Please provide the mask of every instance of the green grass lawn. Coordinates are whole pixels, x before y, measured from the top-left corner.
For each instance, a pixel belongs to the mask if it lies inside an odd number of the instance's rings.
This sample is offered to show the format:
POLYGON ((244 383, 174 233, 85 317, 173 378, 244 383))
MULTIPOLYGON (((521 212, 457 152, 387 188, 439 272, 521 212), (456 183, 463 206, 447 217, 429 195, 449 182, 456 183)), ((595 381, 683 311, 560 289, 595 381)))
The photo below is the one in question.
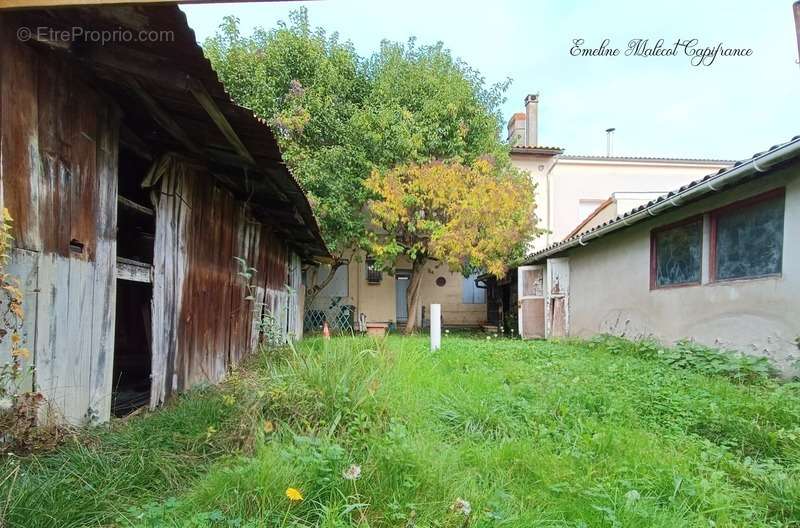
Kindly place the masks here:
POLYGON ((429 353, 425 337, 390 337, 381 342, 364 338, 310 339, 291 350, 266 353, 232 376, 221 388, 206 388, 184 395, 165 409, 84 434, 51 454, 19 459, 7 457, 0 467, 0 525, 69 527, 86 526, 198 527, 365 526, 495 527, 568 526, 573 527, 800 526, 800 385, 758 379, 745 384, 671 365, 662 359, 641 357, 636 346, 577 343, 553 343, 447 336, 439 353, 429 353), (354 463, 361 467, 360 479, 347 480, 342 473, 354 463), (305 500, 292 503, 284 494, 289 487, 298 488, 305 500), (458 498, 470 503, 469 516, 452 507, 458 498))

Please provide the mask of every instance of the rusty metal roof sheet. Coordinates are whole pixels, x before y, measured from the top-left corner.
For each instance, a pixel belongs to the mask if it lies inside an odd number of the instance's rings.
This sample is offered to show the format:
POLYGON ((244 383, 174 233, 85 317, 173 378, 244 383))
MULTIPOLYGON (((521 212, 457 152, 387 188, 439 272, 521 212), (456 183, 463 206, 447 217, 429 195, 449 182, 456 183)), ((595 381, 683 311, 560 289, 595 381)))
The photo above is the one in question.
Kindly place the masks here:
POLYGON ((65 60, 74 61, 121 108, 127 125, 132 123, 148 142, 160 149, 187 153, 187 145, 198 145, 197 151, 188 154, 208 163, 212 170, 226 173, 222 179, 254 206, 254 210, 270 221, 289 243, 305 258, 329 257, 328 251, 305 193, 286 165, 273 131, 251 111, 234 103, 206 58, 184 14, 176 5, 137 5, 25 10, 8 12, 19 26, 70 31, 80 27, 86 36, 88 31, 128 31, 135 38, 125 41, 119 38, 103 43, 90 41, 83 37, 52 41, 52 34, 34 35, 31 44, 62 55, 65 60), (185 134, 187 140, 182 142, 156 119, 141 100, 142 91, 151 98, 185 134), (215 106, 240 140, 240 149, 236 148, 230 138, 193 92, 198 87, 208 94, 211 106, 215 106), (142 31, 161 38, 138 38, 142 31), (252 155, 249 160, 241 154, 243 150, 252 155))

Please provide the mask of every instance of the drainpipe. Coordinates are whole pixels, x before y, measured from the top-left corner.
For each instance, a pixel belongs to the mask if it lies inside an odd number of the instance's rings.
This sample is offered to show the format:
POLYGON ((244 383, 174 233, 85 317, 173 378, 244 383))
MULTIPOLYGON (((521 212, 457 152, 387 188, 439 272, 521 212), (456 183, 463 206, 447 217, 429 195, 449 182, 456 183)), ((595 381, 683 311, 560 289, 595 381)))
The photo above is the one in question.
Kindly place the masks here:
POLYGON ((531 256, 525 262, 535 262, 552 255, 577 246, 585 246, 588 241, 598 238, 623 227, 645 220, 711 192, 716 192, 747 177, 760 173, 766 172, 781 162, 800 156, 800 135, 783 146, 762 154, 738 166, 732 168, 704 182, 677 193, 668 199, 652 205, 583 236, 571 239, 570 241, 542 251, 531 256))
POLYGON ((553 184, 551 177, 551 173, 558 161, 558 157, 557 157, 551 161, 550 166, 547 170, 546 178, 547 204, 547 226, 548 232, 546 236, 547 244, 549 246, 551 238, 553 235, 552 228, 554 220, 553 215, 553 203, 554 199, 553 184))

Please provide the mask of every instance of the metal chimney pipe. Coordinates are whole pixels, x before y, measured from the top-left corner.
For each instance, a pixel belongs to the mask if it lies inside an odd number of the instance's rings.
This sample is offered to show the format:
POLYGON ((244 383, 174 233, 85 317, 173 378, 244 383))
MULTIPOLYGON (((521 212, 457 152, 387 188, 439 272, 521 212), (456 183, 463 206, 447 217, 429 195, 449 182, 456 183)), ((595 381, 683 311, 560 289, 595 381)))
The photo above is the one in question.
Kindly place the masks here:
POLYGON ((607 157, 611 157, 613 152, 613 134, 615 130, 615 128, 608 128, 607 130, 606 128, 607 138, 607 148, 606 155, 607 157))
POLYGON ((800 63, 800 0, 794 2, 793 7, 794 18, 796 30, 796 35, 798 50, 798 63, 800 63))

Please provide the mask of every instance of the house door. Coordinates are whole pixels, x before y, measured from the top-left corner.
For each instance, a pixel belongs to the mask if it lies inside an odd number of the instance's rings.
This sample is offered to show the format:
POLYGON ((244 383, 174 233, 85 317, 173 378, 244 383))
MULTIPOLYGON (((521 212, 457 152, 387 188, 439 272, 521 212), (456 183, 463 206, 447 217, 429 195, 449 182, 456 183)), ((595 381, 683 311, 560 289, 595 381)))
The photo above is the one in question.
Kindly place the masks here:
POLYGON ((544 303, 544 269, 542 265, 519 266, 517 280, 518 298, 517 302, 519 334, 523 338, 544 338, 545 330, 544 303))
POLYGON ((397 271, 395 275, 396 299, 396 320, 397 324, 403 324, 407 322, 408 318, 408 314, 407 291, 410 283, 411 273, 407 271, 397 271))

